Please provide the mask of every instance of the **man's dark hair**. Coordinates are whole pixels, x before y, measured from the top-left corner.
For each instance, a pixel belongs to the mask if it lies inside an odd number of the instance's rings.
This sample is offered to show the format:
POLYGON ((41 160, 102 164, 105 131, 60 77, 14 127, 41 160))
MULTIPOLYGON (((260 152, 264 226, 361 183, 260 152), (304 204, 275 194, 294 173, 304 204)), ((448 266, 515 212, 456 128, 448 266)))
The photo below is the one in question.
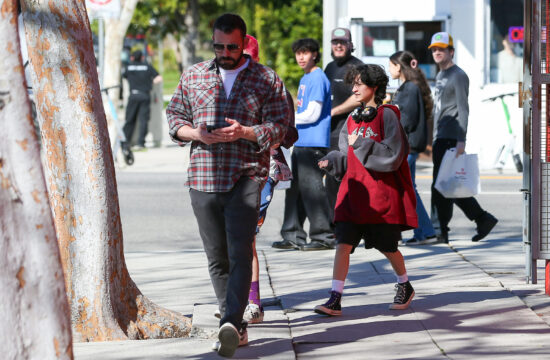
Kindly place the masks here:
POLYGON ((141 60, 143 55, 142 51, 138 50, 134 51, 131 55, 133 57, 134 61, 139 61, 141 60))
POLYGON ((228 34, 232 32, 236 29, 240 29, 243 38, 247 35, 247 30, 246 25, 243 19, 238 15, 229 13, 225 13, 217 18, 214 23, 213 27, 213 31, 217 30, 216 29, 228 34))
POLYGON ((319 43, 315 40, 311 38, 302 38, 304 39, 299 39, 293 42, 292 46, 292 50, 294 53, 306 51, 312 52, 312 53, 316 52, 318 54, 317 55, 314 59, 315 63, 319 62, 321 57, 320 54, 320 48, 319 43))
POLYGON ((353 67, 346 73, 345 79, 346 83, 353 85, 358 75, 362 83, 372 88, 377 87, 375 94, 375 103, 380 106, 386 96, 386 90, 389 79, 385 71, 381 66, 374 64, 366 64, 353 67))

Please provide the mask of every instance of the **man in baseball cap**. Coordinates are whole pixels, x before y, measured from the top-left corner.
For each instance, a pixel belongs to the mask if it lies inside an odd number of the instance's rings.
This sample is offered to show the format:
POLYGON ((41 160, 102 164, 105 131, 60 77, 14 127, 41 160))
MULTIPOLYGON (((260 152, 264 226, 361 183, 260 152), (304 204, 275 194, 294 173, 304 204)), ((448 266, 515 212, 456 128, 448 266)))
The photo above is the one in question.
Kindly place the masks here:
POLYGON ((474 197, 460 198, 446 198, 434 187, 444 155, 447 149, 455 148, 457 157, 464 152, 469 118, 469 106, 468 102, 469 86, 469 79, 466 73, 453 62, 454 46, 452 37, 447 32, 438 32, 432 36, 429 48, 435 63, 440 70, 436 76, 434 89, 433 134, 432 156, 433 166, 431 209, 431 218, 439 243, 449 243, 448 226, 453 214, 453 206, 457 205, 469 219, 475 221, 477 233, 471 238, 474 243, 486 237, 498 222, 494 216, 482 208, 474 197))
POLYGON ((348 42, 352 42, 350 30, 346 28, 335 28, 332 32, 331 41, 336 40, 342 40, 348 42))
POLYGON ((451 35, 446 32, 438 32, 433 35, 431 39, 431 42, 428 48, 431 49, 432 47, 449 48, 453 49, 454 48, 453 39, 451 35))
MULTIPOLYGON (((351 35, 350 30, 346 28, 339 27, 332 29, 331 36, 331 54, 333 61, 327 64, 325 69, 325 73, 331 84, 332 107, 331 112, 331 150, 339 150, 338 141, 341 128, 343 127, 348 116, 359 104, 355 98, 352 91, 352 87, 344 81, 346 73, 353 67, 364 64, 361 60, 352 55, 354 48, 351 35)), ((339 188, 339 181, 331 175, 327 175, 325 179, 325 184, 332 214, 336 201, 337 195, 339 188)), ((331 214, 331 220, 334 215, 331 214)))

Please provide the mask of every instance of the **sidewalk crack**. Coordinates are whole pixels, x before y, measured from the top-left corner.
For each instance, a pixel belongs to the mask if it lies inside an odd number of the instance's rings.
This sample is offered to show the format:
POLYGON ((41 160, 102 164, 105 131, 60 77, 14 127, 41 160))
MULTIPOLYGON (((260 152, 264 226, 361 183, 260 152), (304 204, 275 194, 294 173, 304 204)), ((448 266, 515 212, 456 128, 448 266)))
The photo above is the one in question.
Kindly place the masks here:
POLYGON ((277 301, 273 301, 273 305, 275 305, 279 307, 286 318, 287 322, 288 329, 294 355, 294 359, 296 360, 298 359, 297 355, 296 346, 293 335, 289 317, 287 313, 283 307, 282 301, 277 294, 274 287, 270 272, 270 268, 268 260, 264 250, 261 250, 262 258, 263 256, 267 276, 269 281, 269 285, 271 289, 273 296, 277 301))

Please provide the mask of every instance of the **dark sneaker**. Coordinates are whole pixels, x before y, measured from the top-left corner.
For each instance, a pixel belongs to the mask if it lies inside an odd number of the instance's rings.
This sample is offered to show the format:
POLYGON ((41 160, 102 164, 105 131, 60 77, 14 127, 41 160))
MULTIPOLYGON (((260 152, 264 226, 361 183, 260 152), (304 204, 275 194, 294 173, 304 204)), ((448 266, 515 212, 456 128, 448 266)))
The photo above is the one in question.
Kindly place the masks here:
POLYGON ((335 291, 331 291, 331 295, 329 299, 325 304, 321 305, 317 305, 314 309, 315 312, 319 314, 331 316, 339 316, 342 314, 341 307, 341 300, 342 294, 335 291))
POLYGON ((292 241, 285 239, 284 240, 271 243, 273 248, 282 249, 300 249, 300 245, 292 241))
POLYGON ((498 221, 491 213, 485 212, 482 216, 480 220, 476 221, 477 225, 477 234, 472 237, 472 241, 475 242, 479 241, 487 236, 497 223, 498 221))
POLYGON ((396 290, 396 294, 394 298, 394 302, 389 307, 389 309, 394 310, 402 310, 407 309, 409 305, 415 294, 414 290, 412 286, 408 280, 407 282, 403 283, 399 283, 395 285, 396 290))
POLYGON ((124 158, 124 160, 127 165, 132 165, 134 162, 134 156, 132 151, 126 146, 122 146, 122 151, 124 158))
POLYGON ((414 237, 404 242, 404 245, 408 246, 423 245, 432 244, 437 243, 437 238, 434 234, 433 236, 426 237, 426 238, 421 240, 414 237))
POLYGON ((446 233, 442 234, 440 234, 436 236, 437 243, 439 243, 448 244, 449 242, 448 238, 448 234, 446 233))
POLYGON ((232 357, 234 354, 237 347, 247 345, 248 343, 248 335, 246 327, 246 322, 244 322, 241 330, 239 332, 236 328, 232 323, 226 322, 220 327, 218 335, 218 341, 213 344, 212 349, 218 352, 219 355, 225 357, 232 357))
POLYGON ((314 240, 309 243, 302 246, 301 245, 301 250, 305 251, 326 250, 330 249, 334 249, 336 247, 333 245, 323 241, 314 240))

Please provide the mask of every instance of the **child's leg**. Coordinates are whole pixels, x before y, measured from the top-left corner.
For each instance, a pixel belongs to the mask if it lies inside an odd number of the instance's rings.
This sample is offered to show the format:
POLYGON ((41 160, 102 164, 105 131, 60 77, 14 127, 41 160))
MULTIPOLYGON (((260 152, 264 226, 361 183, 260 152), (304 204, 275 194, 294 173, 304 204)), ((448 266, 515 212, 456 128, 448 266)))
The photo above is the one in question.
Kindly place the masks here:
POLYGON ((252 273, 251 286, 249 297, 249 303, 254 303, 260 305, 259 279, 259 263, 256 248, 256 238, 254 238, 253 247, 252 273))
POLYGON ((389 261, 398 279, 398 283, 403 283, 408 281, 404 259, 402 253, 398 250, 394 252, 382 252, 386 257, 389 261))
POLYGON ((341 243, 337 245, 335 255, 333 267, 333 280, 344 281, 347 275, 349 268, 349 260, 350 256, 353 246, 348 244, 341 243))

